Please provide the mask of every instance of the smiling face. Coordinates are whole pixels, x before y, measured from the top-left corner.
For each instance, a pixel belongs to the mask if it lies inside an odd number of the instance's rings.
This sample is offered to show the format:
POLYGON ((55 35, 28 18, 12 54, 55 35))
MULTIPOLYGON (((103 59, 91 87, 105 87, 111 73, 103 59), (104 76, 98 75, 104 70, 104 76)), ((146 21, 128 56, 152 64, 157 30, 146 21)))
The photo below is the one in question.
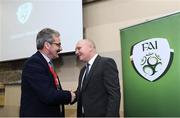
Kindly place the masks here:
POLYGON ((95 47, 91 41, 87 40, 80 40, 76 45, 75 51, 77 52, 75 52, 78 57, 80 61, 87 62, 96 54, 95 47))

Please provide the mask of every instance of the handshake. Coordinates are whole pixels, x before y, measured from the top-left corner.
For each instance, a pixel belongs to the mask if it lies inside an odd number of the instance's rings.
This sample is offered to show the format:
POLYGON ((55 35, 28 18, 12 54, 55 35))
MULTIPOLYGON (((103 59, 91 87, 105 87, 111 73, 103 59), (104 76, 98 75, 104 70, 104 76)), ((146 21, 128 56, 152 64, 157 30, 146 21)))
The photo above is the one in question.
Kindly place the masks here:
POLYGON ((74 91, 70 91, 71 95, 71 100, 70 104, 73 104, 76 100, 76 93, 74 91))

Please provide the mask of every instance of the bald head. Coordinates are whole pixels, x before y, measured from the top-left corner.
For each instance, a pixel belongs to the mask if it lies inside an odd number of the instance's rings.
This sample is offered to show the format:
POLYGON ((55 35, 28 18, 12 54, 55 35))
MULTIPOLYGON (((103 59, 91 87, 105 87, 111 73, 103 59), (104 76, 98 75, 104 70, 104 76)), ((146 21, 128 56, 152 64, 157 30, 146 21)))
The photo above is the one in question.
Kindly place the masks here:
POLYGON ((81 61, 88 62, 96 53, 96 48, 95 43, 91 40, 86 39, 78 41, 76 45, 76 49, 74 50, 76 50, 76 54, 79 58, 81 61))
POLYGON ((92 48, 96 49, 95 43, 91 40, 85 39, 81 40, 80 39, 77 43, 77 44, 82 43, 82 44, 90 46, 92 48))

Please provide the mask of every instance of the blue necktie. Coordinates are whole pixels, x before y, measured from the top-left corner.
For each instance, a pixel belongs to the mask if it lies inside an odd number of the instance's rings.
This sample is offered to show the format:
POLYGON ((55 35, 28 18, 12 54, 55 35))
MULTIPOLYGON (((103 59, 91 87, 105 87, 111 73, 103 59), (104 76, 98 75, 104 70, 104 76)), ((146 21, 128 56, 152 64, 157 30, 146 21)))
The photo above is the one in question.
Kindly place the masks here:
POLYGON ((81 83, 81 87, 79 97, 79 106, 81 110, 81 113, 84 113, 84 108, 82 104, 82 90, 81 92, 83 85, 84 87, 85 80, 86 82, 88 77, 89 71, 89 65, 91 64, 87 63, 86 66, 84 77, 82 79, 81 83))
POLYGON ((89 72, 89 65, 91 64, 87 63, 86 66, 86 70, 84 78, 84 81, 87 77, 89 72))
POLYGON ((87 82, 87 79, 89 71, 89 65, 91 64, 87 63, 86 66, 85 73, 83 78, 81 82, 81 88, 82 88, 85 82, 86 80, 87 82))

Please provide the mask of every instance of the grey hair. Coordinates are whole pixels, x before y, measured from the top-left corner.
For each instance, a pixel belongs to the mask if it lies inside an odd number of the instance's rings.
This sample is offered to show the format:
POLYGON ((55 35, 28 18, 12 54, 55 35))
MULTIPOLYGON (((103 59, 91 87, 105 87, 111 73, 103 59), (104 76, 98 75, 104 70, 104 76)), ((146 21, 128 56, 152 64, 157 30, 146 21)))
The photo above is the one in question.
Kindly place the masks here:
POLYGON ((36 46, 38 50, 43 48, 44 47, 44 43, 46 42, 53 43, 54 39, 53 41, 53 36, 60 36, 60 33, 57 31, 49 28, 45 28, 43 29, 37 34, 36 41, 36 46))

